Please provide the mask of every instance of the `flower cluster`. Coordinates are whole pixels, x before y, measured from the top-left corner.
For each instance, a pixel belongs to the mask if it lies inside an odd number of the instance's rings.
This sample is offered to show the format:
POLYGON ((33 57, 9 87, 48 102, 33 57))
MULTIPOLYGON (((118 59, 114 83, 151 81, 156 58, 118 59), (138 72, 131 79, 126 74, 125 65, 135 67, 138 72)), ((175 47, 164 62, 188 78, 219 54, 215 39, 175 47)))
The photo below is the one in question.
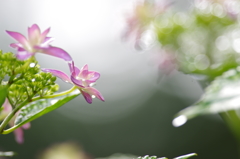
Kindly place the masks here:
POLYGON ((151 28, 151 25, 155 18, 160 15, 168 8, 170 4, 168 4, 164 1, 161 1, 163 2, 152 0, 154 1, 146 0, 141 0, 143 1, 138 1, 133 9, 133 10, 132 14, 127 14, 126 19, 126 28, 124 33, 123 36, 124 39, 129 39, 132 35, 134 38, 135 48, 140 49, 141 49, 141 47, 139 43, 143 32, 151 28))
MULTIPOLYGON (((19 112, 20 112, 25 103, 31 102, 34 97, 40 99, 45 97, 50 99, 52 94, 58 90, 58 85, 55 84, 56 76, 63 80, 74 85, 75 86, 64 94, 71 93, 72 90, 78 89, 84 97, 87 102, 91 104, 93 98, 97 98, 104 102, 104 98, 98 90, 92 87, 100 76, 100 73, 88 70, 88 65, 84 65, 81 69, 75 66, 72 58, 64 49, 50 45, 53 40, 53 38, 47 36, 50 30, 50 27, 43 32, 42 33, 37 23, 28 28, 28 38, 18 32, 6 31, 8 34, 18 42, 9 45, 17 50, 16 56, 10 53, 2 54, 0 50, 0 58, 2 61, 0 67, 2 68, 0 71, 0 83, 8 86, 8 91, 7 96, 0 112, 0 120, 4 120, 0 126, 0 134, 8 123, 12 128, 14 125, 14 120, 19 112), (41 53, 60 58, 67 62, 71 73, 70 77, 59 70, 49 69, 43 69, 39 70, 39 66, 35 58, 35 53, 41 53), (6 75, 10 77, 8 82, 3 82, 6 75), (6 118, 8 121, 4 122, 6 118)), ((17 129, 14 132, 17 143, 24 143, 22 128, 26 129, 30 127, 30 123, 28 123, 17 129)), ((54 94, 52 98, 57 96, 61 96, 61 92, 58 95, 54 94)))
POLYGON ((92 86, 100 76, 101 75, 97 72, 88 70, 88 65, 85 65, 80 69, 74 66, 74 62, 70 62, 69 67, 71 72, 71 76, 70 77, 63 72, 59 71, 60 70, 48 69, 42 69, 42 71, 47 72, 49 72, 58 77, 64 81, 72 84, 75 85, 76 89, 77 87, 83 95, 86 101, 90 104, 92 103, 92 98, 94 98, 96 97, 101 100, 104 101, 104 98, 98 90, 92 87, 92 86))
POLYGON ((49 45, 50 42, 52 42, 53 38, 47 37, 48 32, 49 34, 50 29, 51 28, 49 28, 42 33, 38 25, 35 24, 28 28, 28 39, 21 34, 17 32, 7 31, 8 34, 16 40, 19 42, 10 44, 10 46, 17 49, 17 55, 16 55, 19 60, 24 60, 34 56, 37 53, 42 53, 57 57, 62 59, 68 62, 71 74, 70 78, 64 73, 58 70, 50 69, 42 69, 43 72, 49 72, 67 82, 71 83, 77 87, 80 91, 81 92, 88 103, 92 103, 92 98, 96 97, 101 100, 104 101, 104 99, 100 92, 96 89, 92 87, 92 86, 100 76, 101 75, 97 72, 93 71, 88 71, 88 65, 86 65, 81 69, 78 68, 74 66, 74 62, 71 57, 67 52, 60 48, 49 45))

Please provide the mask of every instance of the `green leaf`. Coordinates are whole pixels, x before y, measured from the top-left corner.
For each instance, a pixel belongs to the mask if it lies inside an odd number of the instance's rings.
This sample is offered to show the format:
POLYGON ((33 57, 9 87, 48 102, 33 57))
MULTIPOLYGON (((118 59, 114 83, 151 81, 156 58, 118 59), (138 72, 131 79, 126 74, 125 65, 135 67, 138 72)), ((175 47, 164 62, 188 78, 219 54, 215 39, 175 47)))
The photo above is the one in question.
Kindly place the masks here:
POLYGON ((187 120, 203 114, 207 114, 224 112, 226 111, 238 109, 240 108, 240 67, 236 68, 238 69, 232 69, 226 72, 221 76, 217 77, 206 89, 204 94, 200 100, 192 106, 189 107, 184 109, 178 113, 176 118, 173 121, 173 125, 177 127, 183 125, 187 120))
POLYGON ((194 156, 198 156, 197 155, 196 153, 193 153, 189 154, 181 156, 174 158, 175 159, 187 159, 194 156))
POLYGON ((21 111, 16 118, 14 126, 7 130, 3 131, 3 134, 7 134, 13 131, 19 127, 40 117, 45 114, 50 112, 58 108, 76 97, 81 93, 77 90, 76 90, 71 93, 66 95, 65 95, 49 99, 42 99, 32 102, 21 109, 21 111))
POLYGON ((6 86, 4 86, 0 85, 0 111, 3 104, 4 103, 7 96, 8 91, 8 87, 6 86))
POLYGON ((129 154, 125 154, 117 153, 110 156, 101 158, 95 158, 98 159, 133 159, 137 158, 137 156, 129 154))
POLYGON ((16 153, 11 151, 7 152, 0 152, 0 156, 8 157, 12 157, 12 156, 16 155, 16 153))
MULTIPOLYGON (((187 159, 194 156, 198 156, 197 155, 196 153, 193 153, 189 154, 181 156, 174 158, 175 159, 187 159)), ((157 158, 157 156, 151 156, 147 155, 143 157, 139 157, 136 159, 168 159, 165 157, 157 158)))
POLYGON ((136 159, 168 159, 165 157, 157 158, 157 156, 151 156, 147 155, 143 157, 141 157, 141 156, 136 159))

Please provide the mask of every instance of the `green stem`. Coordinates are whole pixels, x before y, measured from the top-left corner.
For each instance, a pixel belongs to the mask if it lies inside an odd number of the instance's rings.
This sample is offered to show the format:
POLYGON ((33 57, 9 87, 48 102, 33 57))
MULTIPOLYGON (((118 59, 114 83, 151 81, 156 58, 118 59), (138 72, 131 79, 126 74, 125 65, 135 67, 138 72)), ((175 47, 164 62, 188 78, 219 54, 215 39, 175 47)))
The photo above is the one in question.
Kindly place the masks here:
POLYGON ((36 97, 31 100, 31 101, 35 101, 40 99, 44 99, 53 98, 61 96, 66 95, 72 92, 76 89, 78 88, 75 86, 72 87, 72 88, 66 91, 59 93, 51 95, 41 97, 41 96, 36 97))
POLYGON ((235 137, 237 140, 239 147, 240 145, 240 119, 238 115, 235 110, 231 110, 229 111, 220 113, 220 115, 227 124, 235 137))
POLYGON ((14 107, 14 106, 10 98, 9 97, 8 95, 7 98, 11 106, 14 107))
POLYGON ((7 125, 9 122, 19 110, 29 102, 32 102, 37 100, 42 99, 52 98, 65 95, 70 93, 74 91, 74 90, 78 88, 75 86, 72 87, 72 88, 66 91, 60 93, 47 96, 41 97, 40 96, 38 97, 32 98, 30 101, 29 99, 24 102, 20 105, 14 109, 13 109, 11 113, 9 114, 8 115, 1 124, 0 127, 0 134, 7 134, 13 130, 11 129, 15 129, 14 126, 6 131, 6 129, 4 132, 4 129, 7 125))
POLYGON ((10 78, 8 82, 9 87, 13 82, 13 80, 15 77, 14 73, 10 78))
POLYGON ((8 115, 1 124, 0 127, 0 133, 1 135, 4 129, 7 125, 9 122, 19 110, 29 102, 29 99, 27 100, 17 107, 13 109, 11 113, 8 114, 8 115))

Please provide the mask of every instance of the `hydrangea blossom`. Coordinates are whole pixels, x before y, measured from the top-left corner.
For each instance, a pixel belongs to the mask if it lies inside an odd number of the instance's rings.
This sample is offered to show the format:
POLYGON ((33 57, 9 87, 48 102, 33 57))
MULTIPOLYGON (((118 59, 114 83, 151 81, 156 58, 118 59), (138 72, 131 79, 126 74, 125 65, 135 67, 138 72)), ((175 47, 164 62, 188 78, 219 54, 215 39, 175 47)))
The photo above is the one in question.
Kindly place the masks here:
POLYGON ((150 28, 152 23, 156 17, 164 12, 170 4, 167 4, 164 0, 163 2, 157 1, 143 0, 141 1, 139 0, 135 6, 132 13, 126 16, 126 28, 124 33, 123 36, 124 39, 129 39, 131 35, 132 36, 134 37, 135 46, 137 49, 141 49, 141 47, 139 44, 142 34, 142 33, 150 28))
MULTIPOLYGON (((24 125, 23 126, 18 128, 15 130, 14 131, 15 139, 17 143, 22 144, 24 141, 24 134, 23 129, 29 129, 30 127, 30 123, 28 123, 24 125)), ((0 120, 5 118, 12 110, 12 108, 8 100, 9 99, 6 99, 3 105, 3 108, 5 108, 1 111, 0 116, 0 120)), ((15 117, 14 118, 13 117, 9 123, 9 126, 12 126, 10 127, 14 126, 14 123, 15 117)), ((17 116, 18 112, 17 114, 15 116, 17 116)))
POLYGON ((17 50, 17 55, 16 55, 19 60, 24 60, 30 57, 35 55, 37 53, 42 53, 61 58, 66 61, 71 61, 72 59, 70 55, 67 52, 60 48, 49 45, 53 40, 53 38, 47 37, 48 32, 49 34, 50 28, 46 29, 42 34, 38 25, 37 24, 33 24, 32 26, 28 28, 28 40, 26 37, 19 33, 18 32, 6 31, 11 37, 18 41, 18 43, 13 43, 9 45, 17 50))
POLYGON ((84 97, 86 101, 90 104, 92 103, 92 98, 96 98, 95 97, 103 101, 104 101, 104 98, 98 90, 92 87, 92 86, 100 76, 101 75, 97 72, 88 70, 88 66, 87 64, 85 65, 80 69, 74 66, 74 64, 73 62, 69 64, 71 73, 71 75, 70 77, 63 72, 59 71, 60 70, 48 69, 42 69, 43 72, 49 72, 63 80, 63 81, 71 83, 77 87, 80 91, 84 97))

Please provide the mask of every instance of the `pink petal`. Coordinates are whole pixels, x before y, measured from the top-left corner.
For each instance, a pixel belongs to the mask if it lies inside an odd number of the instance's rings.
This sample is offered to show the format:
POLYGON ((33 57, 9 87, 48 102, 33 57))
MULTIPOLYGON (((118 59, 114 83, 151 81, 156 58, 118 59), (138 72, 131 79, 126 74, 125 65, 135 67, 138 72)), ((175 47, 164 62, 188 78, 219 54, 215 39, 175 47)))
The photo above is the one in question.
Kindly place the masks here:
POLYGON ((23 44, 17 43, 12 43, 9 45, 13 48, 23 48, 22 45, 23 44))
POLYGON ((67 82, 72 83, 71 78, 70 80, 69 76, 62 72, 58 70, 50 69, 43 69, 45 68, 41 69, 43 72, 47 72, 51 73, 55 76, 56 76, 61 79, 65 82, 67 82))
POLYGON ((92 103, 92 99, 91 95, 86 92, 82 91, 83 90, 79 89, 87 102, 90 104, 92 103))
POLYGON ((46 37, 50 30, 50 28, 46 29, 41 35, 41 41, 45 40, 46 37))
POLYGON ((25 47, 27 48, 31 48, 28 41, 27 40, 23 35, 17 32, 7 31, 6 31, 8 34, 20 43, 25 47))
POLYGON ((24 137, 23 134, 24 136, 23 131, 21 128, 17 128, 14 132, 16 142, 20 144, 22 144, 24 141, 24 137))
POLYGON ((79 68, 75 67, 74 65, 74 61, 71 61, 67 64, 69 64, 69 67, 73 77, 76 77, 79 73, 80 72, 79 68))
POLYGON ((18 53, 17 51, 16 57, 20 60, 25 60, 34 55, 34 53, 30 53, 24 49, 22 48, 18 48, 18 53))
POLYGON ((88 70, 88 65, 86 63, 81 69, 81 71, 88 70))
POLYGON ((68 63, 70 70, 70 72, 73 73, 74 71, 73 67, 74 69, 74 61, 71 61, 69 62, 68 63))
POLYGON ((12 110, 12 107, 9 102, 7 98, 6 97, 4 104, 3 102, 4 111, 8 112, 9 114, 12 110))
POLYGON ((84 88, 82 81, 77 79, 73 76, 71 76, 71 81, 77 86, 81 88, 84 88))
POLYGON ((31 124, 29 123, 27 123, 23 125, 22 128, 25 129, 29 129, 31 126, 31 124))
POLYGON ((39 39, 41 35, 41 32, 39 26, 37 24, 33 24, 32 26, 28 28, 28 36, 29 40, 32 44, 36 44, 36 43, 40 42, 39 39))
POLYGON ((86 87, 81 90, 88 93, 88 94, 96 96, 97 98, 103 101, 105 101, 104 98, 98 90, 92 87, 86 87))
POLYGON ((88 75, 88 70, 82 70, 82 71, 79 75, 80 78, 87 79, 88 75))
POLYGON ((79 72, 80 74, 80 69, 74 66, 74 75, 77 76, 78 76, 79 72))
POLYGON ((97 81, 85 80, 84 83, 85 86, 89 87, 90 85, 91 84, 97 81))
POLYGON ((60 48, 56 47, 51 47, 53 46, 47 47, 36 46, 33 48, 37 49, 37 52, 45 53, 46 54, 60 58, 61 58, 66 61, 72 61, 72 58, 71 57, 67 52, 60 48))
POLYGON ((49 45, 54 39, 55 38, 47 37, 42 41, 41 46, 41 47, 45 47, 49 46, 49 45))
POLYGON ((88 75, 90 78, 87 80, 94 82, 98 79, 100 78, 100 73, 94 71, 90 71, 89 70, 88 75))

